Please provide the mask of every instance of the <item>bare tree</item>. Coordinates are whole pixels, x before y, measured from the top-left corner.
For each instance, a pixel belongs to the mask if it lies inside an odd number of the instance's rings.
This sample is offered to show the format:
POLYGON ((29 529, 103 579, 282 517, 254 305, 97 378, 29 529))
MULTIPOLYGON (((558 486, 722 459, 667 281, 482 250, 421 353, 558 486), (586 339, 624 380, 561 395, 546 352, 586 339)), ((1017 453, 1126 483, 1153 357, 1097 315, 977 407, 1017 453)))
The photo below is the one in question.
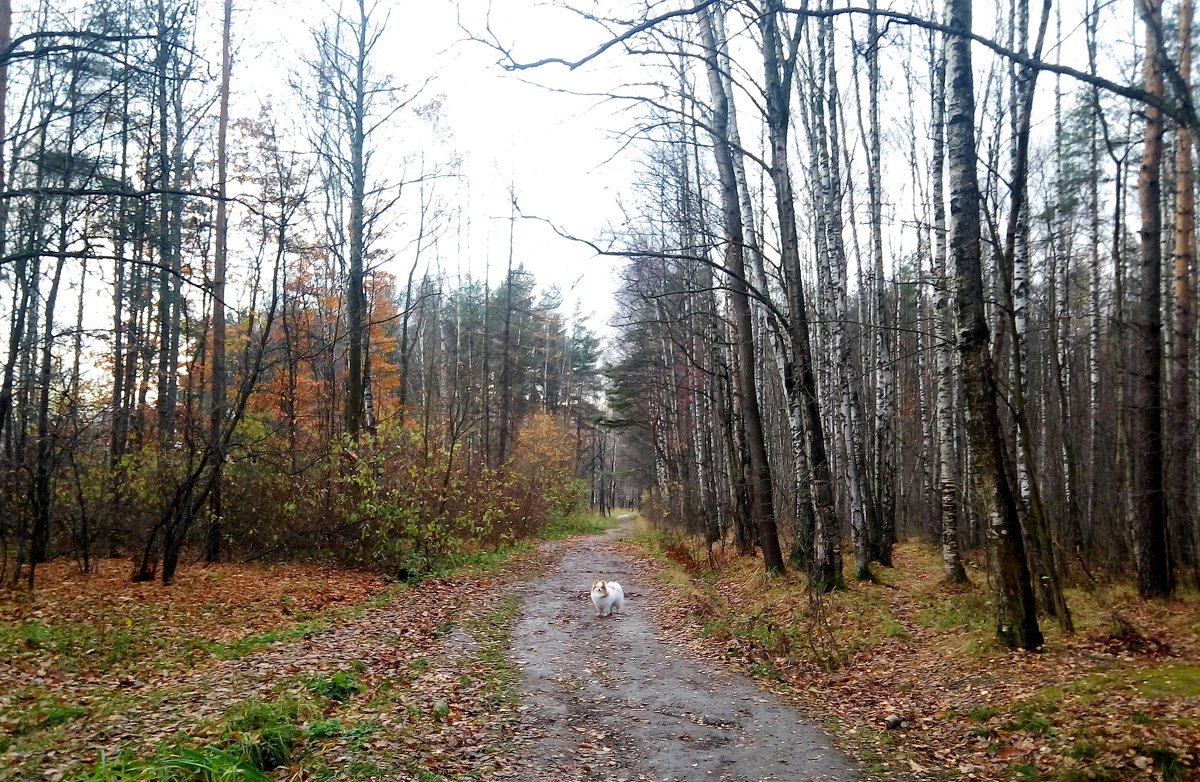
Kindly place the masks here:
POLYGON ((976 169, 973 78, 969 39, 972 21, 971 0, 947 0, 946 22, 953 34, 947 42, 947 150, 950 201, 949 252, 956 269, 956 311, 967 428, 978 501, 988 529, 988 543, 996 570, 997 636, 1005 645, 1033 650, 1042 644, 1017 513, 1017 500, 1004 469, 1003 445, 984 306, 980 243, 979 192, 976 169))
MULTIPOLYGON (((1132 513, 1131 524, 1139 593, 1144 598, 1167 596, 1174 590, 1174 576, 1168 548, 1164 479, 1162 413, 1162 367, 1163 361, 1161 291, 1162 252, 1161 177, 1164 125, 1162 110, 1153 105, 1145 106, 1145 136, 1138 186, 1141 211, 1139 285, 1132 315, 1134 323, 1132 378, 1131 456, 1132 460, 1132 513)), ((1162 0, 1145 0, 1139 4, 1145 29, 1145 75, 1147 91, 1156 96, 1163 96, 1162 0)))

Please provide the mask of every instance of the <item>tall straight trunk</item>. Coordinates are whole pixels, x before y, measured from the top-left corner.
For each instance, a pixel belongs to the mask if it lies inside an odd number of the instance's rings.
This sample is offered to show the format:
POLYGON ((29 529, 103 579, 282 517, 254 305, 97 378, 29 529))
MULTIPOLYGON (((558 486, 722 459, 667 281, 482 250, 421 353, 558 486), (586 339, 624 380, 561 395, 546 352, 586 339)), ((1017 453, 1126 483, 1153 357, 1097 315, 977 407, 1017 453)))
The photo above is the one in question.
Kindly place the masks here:
MULTIPOLYGON (((868 180, 872 263, 874 270, 875 337, 874 341, 876 388, 874 411, 874 517, 876 524, 871 536, 872 557, 886 567, 892 565, 892 547, 895 536, 896 499, 895 492, 895 396, 889 311, 884 283, 882 200, 882 173, 883 165, 879 111, 880 70, 879 57, 881 39, 876 15, 871 15, 868 20, 868 87, 869 91, 868 126, 869 167, 868 180)), ((870 0, 869 6, 873 11, 877 8, 878 0, 870 0)))
POLYGON ((501 394, 497 454, 498 465, 502 465, 507 457, 511 435, 513 398, 512 379, 512 354, 513 274, 512 264, 514 252, 515 208, 516 210, 515 192, 510 192, 510 227, 506 279, 504 324, 502 332, 500 390, 501 394))
MULTIPOLYGON (((1101 228, 1099 187, 1100 181, 1100 161, 1099 154, 1100 114, 1099 93, 1096 87, 1090 93, 1088 129, 1088 210, 1089 214, 1088 337, 1088 429, 1085 464, 1091 465, 1085 519, 1096 519, 1100 488, 1099 449, 1099 429, 1101 418, 1099 407, 1101 379, 1100 366, 1100 339, 1102 330, 1100 249, 1103 239, 1101 228)), ((1089 8, 1086 18, 1086 42, 1088 54, 1089 72, 1096 73, 1097 46, 1095 30, 1098 23, 1096 13, 1089 8)), ((1073 550, 1077 556, 1084 546, 1083 528, 1082 523, 1074 528, 1073 550)))
MULTIPOLYGON (((1005 269, 1003 276, 1011 297, 1012 362, 1011 407, 1016 420, 1018 449, 1017 472, 1021 495, 1028 501, 1024 528, 1037 570, 1036 582, 1041 590, 1046 607, 1058 620, 1063 631, 1072 632, 1073 626, 1065 599, 1053 541, 1041 496, 1040 480, 1036 471, 1033 439, 1026 400, 1026 338, 1028 315, 1029 234, 1027 196, 1029 144, 1034 93, 1037 73, 1032 68, 1022 67, 1017 71, 1015 94, 1013 154, 1010 180, 1011 204, 1002 259, 1005 269)), ((1034 61, 1040 60, 1050 12, 1050 0, 1045 0, 1033 56, 1034 61)), ((1028 23, 1027 0, 1020 0, 1017 29, 1021 38, 1020 47, 1024 52, 1028 23)))
POLYGON ((52 476, 56 447, 55 438, 50 430, 50 386, 52 381, 55 308, 65 262, 65 255, 59 254, 46 301, 46 312, 43 324, 38 379, 38 399, 36 411, 36 458, 31 489, 31 503, 34 515, 31 534, 29 584, 33 586, 35 565, 47 561, 51 534, 52 492, 52 476))
POLYGON ((718 64, 710 10, 700 13, 701 32, 706 52, 705 61, 713 105, 712 134, 718 175, 725 242, 725 258, 736 337, 737 369, 736 380, 740 396, 750 464, 749 486, 750 508, 767 573, 781 573, 785 568, 775 520, 772 483, 757 393, 754 336, 747 284, 743 228, 732 152, 728 137, 729 110, 718 64))
MULTIPOLYGON (((7 189, 9 179, 5 145, 3 141, 7 138, 8 120, 8 62, 0 62, 0 189, 7 189)), ((11 43, 12 12, 10 0, 0 0, 0 51, 7 51, 11 43)), ((7 227, 8 203, 0 204, 0 255, 7 255, 7 227)), ((4 419, 0 416, 0 429, 4 428, 4 419)))
POLYGON ((952 306, 952 281, 947 269, 947 241, 944 196, 945 140, 945 88, 946 68, 944 44, 934 52, 934 40, 931 36, 931 61, 933 69, 932 114, 932 151, 930 162, 932 188, 934 263, 937 293, 935 309, 936 359, 936 414, 938 437, 940 524, 943 566, 947 582, 964 583, 968 580, 960 555, 960 523, 954 412, 955 364, 954 348, 955 316, 952 306))
MULTIPOLYGON (((764 341, 775 363, 788 402, 788 421, 793 470, 791 480, 794 497, 793 508, 795 535, 789 560, 793 565, 807 568, 811 557, 814 517, 810 474, 804 442, 803 406, 794 368, 794 351, 790 344, 790 334, 767 312, 763 302, 752 302, 755 332, 760 338, 769 335, 764 341)), ((750 267, 750 280, 762 296, 769 291, 764 265, 761 240, 758 236, 755 209, 745 165, 745 154, 738 127, 732 66, 728 51, 723 13, 715 13, 712 18, 720 71, 728 108, 729 136, 746 240, 747 260, 750 267)))
MULTIPOLYGON (((109 471, 115 471, 126 449, 130 413, 125 392, 126 363, 135 361, 127 320, 132 321, 136 314, 136 307, 130 314, 125 313, 126 302, 133 294, 133 289, 129 284, 125 255, 128 243, 129 200, 121 195, 117 200, 117 216, 115 225, 113 275, 113 342, 112 407, 113 422, 110 434, 109 455, 109 471)), ((121 111, 119 173, 118 178, 121 183, 128 183, 131 119, 129 112, 121 111)), ((120 504, 121 482, 113 475, 110 491, 110 512, 115 524, 120 504)), ((122 107, 129 104, 130 79, 123 79, 120 97, 122 107)), ((116 542, 110 538, 110 547, 116 542)))
MULTIPOLYGON (((1055 298, 1055 304, 1051 319, 1052 359, 1060 412, 1060 458, 1065 508, 1059 527, 1059 539, 1052 553, 1058 564, 1060 573, 1067 573, 1065 552, 1074 546, 1080 531, 1079 450, 1076 440, 1067 434, 1076 417, 1071 391, 1073 383, 1071 359, 1072 314, 1070 305, 1072 232, 1066 215, 1067 189, 1065 179, 1061 77, 1056 75, 1054 90, 1055 180, 1055 201, 1049 226, 1052 238, 1051 251, 1055 298)), ((1062 8, 1055 8, 1056 38, 1062 40, 1062 8)))
POLYGON ((225 327, 225 286, 228 226, 227 189, 227 133, 228 129, 231 69, 231 24, 233 8, 232 0, 225 0, 222 33, 222 64, 219 105, 217 160, 217 194, 211 326, 211 404, 208 437, 218 450, 215 455, 214 482, 210 500, 211 513, 205 548, 205 560, 211 564, 219 559, 222 534, 222 510, 221 501, 223 453, 219 450, 219 446, 226 405, 225 327))
POLYGON ((354 27, 357 37, 354 53, 354 71, 351 82, 353 96, 350 135, 350 209, 347 236, 349 244, 349 259, 347 303, 348 372, 346 384, 345 415, 346 430, 353 439, 357 440, 364 425, 365 411, 365 368, 363 351, 366 335, 366 312, 364 278, 366 173, 365 168, 366 120, 366 60, 368 49, 368 17, 363 0, 357 0, 358 18, 354 27))
MULTIPOLYGON (((782 264, 783 281, 788 303, 792 375, 798 397, 811 491, 811 503, 813 512, 811 553, 808 571, 810 588, 829 592, 844 585, 840 522, 836 507, 831 456, 826 446, 825 426, 820 407, 817 371, 812 350, 811 326, 799 261, 797 245, 797 255, 793 262, 782 264)), ((814 115, 823 111, 822 103, 825 85, 824 70, 826 66, 824 51, 828 24, 819 28, 818 74, 810 94, 800 94, 800 102, 812 105, 814 115)), ((817 230, 815 240, 819 259, 826 256, 826 232, 817 230)), ((814 126, 821 126, 824 121, 802 114, 810 139, 817 132, 814 126)), ((776 111, 786 112, 789 104, 785 95, 775 97, 776 111)), ((819 169, 819 144, 812 146, 813 170, 819 169)), ((814 203, 820 199, 819 189, 813 188, 814 203)), ((764 51, 764 57, 774 56, 764 51)), ((768 22, 776 24, 773 16, 768 22)))
POLYGON ((1017 502, 1004 469, 1003 440, 997 406, 997 394, 985 316, 981 258, 980 197, 976 169, 973 79, 969 38, 972 17, 971 0, 947 0, 947 25, 950 30, 947 46, 948 102, 946 120, 950 201, 949 252, 954 261, 956 277, 955 296, 966 422, 978 505, 986 525, 989 548, 995 569, 997 636, 1005 646, 1036 650, 1042 643, 1017 512, 1017 502))
MULTIPOLYGON (((1193 161, 1193 129, 1184 125, 1178 129, 1176 149, 1176 209, 1175 224, 1173 350, 1171 358, 1171 391, 1168 415, 1170 438, 1167 462, 1168 473, 1166 484, 1171 487, 1168 505, 1172 528, 1179 537, 1192 545, 1179 547, 1189 553, 1190 564, 1200 580, 1200 540, 1196 540, 1193 525, 1192 480, 1193 468, 1190 458, 1194 424, 1188 408, 1192 396, 1191 349, 1194 336, 1193 289, 1192 283, 1196 261, 1196 239, 1193 161)), ((1181 0, 1179 8, 1180 49, 1179 73, 1187 86, 1191 83, 1193 0, 1181 0)))
MULTIPOLYGON (((1162 364, 1163 360, 1161 294, 1162 253, 1161 176, 1164 124, 1161 109, 1147 104, 1142 109, 1145 119, 1143 154, 1138 180, 1141 214, 1139 279, 1140 287, 1131 312, 1134 323, 1134 355, 1132 365, 1132 394, 1131 451, 1133 483, 1131 487, 1133 544, 1139 594, 1143 598, 1168 596, 1174 590, 1174 574, 1169 554, 1164 483, 1162 411, 1162 364)), ((1165 94, 1159 44, 1162 27, 1162 0, 1145 0, 1140 6, 1146 30, 1144 71, 1147 91, 1156 96, 1165 94)))
POLYGON ((172 304, 170 293, 172 289, 169 271, 171 267, 172 249, 170 242, 170 218, 171 212, 168 113, 169 66, 171 51, 166 14, 165 0, 158 0, 157 12, 158 49, 156 63, 156 102, 158 185, 160 189, 156 229, 159 273, 158 286, 158 384, 156 404, 160 447, 170 439, 173 420, 169 406, 169 380, 172 373, 169 356, 171 310, 172 304))
POLYGON ((826 174, 823 178, 825 235, 828 266, 830 273, 830 308, 835 380, 839 388, 840 400, 837 410, 838 432, 842 445, 853 549, 855 558, 854 578, 868 580, 872 578, 869 568, 872 550, 869 498, 866 488, 865 444, 862 435, 861 401, 853 378, 850 339, 846 331, 846 324, 852 317, 848 300, 847 260, 843 236, 842 205, 843 188, 839 161, 840 155, 839 96, 836 80, 836 68, 832 59, 833 46, 829 45, 829 102, 827 112, 828 131, 823 142, 828 145, 824 167, 826 174))
POLYGON ((824 271, 826 329, 832 343, 831 396, 834 413, 834 438, 842 461, 850 518, 850 529, 855 561, 854 578, 870 580, 869 562, 871 558, 865 474, 864 445, 861 434, 861 404, 852 377, 850 343, 845 324, 850 318, 847 289, 847 263, 843 235, 842 205, 843 187, 840 172, 840 152, 839 104, 831 20, 822 19, 818 38, 819 82, 824 88, 814 91, 812 112, 817 160, 817 211, 822 224, 818 231, 818 272, 824 271))

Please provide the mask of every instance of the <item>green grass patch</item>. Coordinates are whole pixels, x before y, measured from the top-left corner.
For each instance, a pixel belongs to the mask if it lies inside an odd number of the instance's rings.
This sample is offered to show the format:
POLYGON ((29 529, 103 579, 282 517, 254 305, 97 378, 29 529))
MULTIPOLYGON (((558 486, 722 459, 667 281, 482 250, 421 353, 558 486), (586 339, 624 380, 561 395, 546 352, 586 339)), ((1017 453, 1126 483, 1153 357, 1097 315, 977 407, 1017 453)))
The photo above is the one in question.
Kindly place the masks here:
POLYGON ((68 672, 91 670, 106 672, 138 655, 140 646, 144 645, 149 635, 148 631, 140 631, 144 637, 135 636, 131 628, 97 628, 85 623, 47 623, 37 619, 21 622, 0 622, 0 653, 11 659, 38 654, 51 655, 56 667, 68 672))
POLYGON ((319 696, 338 703, 346 701, 365 690, 364 686, 352 672, 340 671, 327 678, 318 677, 306 680, 305 685, 308 690, 319 696))
POLYGON ((19 712, 10 709, 5 716, 13 715, 7 735, 0 736, 0 752, 6 752, 20 740, 59 728, 87 715, 88 710, 78 705, 64 703, 52 696, 42 695, 36 699, 32 705, 26 705, 19 712))
POLYGON ((223 742, 230 753, 258 769, 268 771, 289 762, 293 748, 303 736, 299 723, 302 716, 312 712, 312 706, 293 698, 283 698, 270 701, 248 701, 238 705, 229 713, 226 729, 226 736, 223 742))
POLYGON ((309 634, 318 633, 328 629, 332 624, 334 616, 328 615, 293 626, 269 631, 228 642, 214 642, 200 641, 197 646, 221 660, 229 660, 241 658, 263 647, 280 642, 297 639, 309 634))
POLYGON ((1068 749, 1068 756, 1076 760, 1091 760, 1095 758, 1099 755, 1100 749, 1094 742, 1087 740, 1083 740, 1075 743, 1068 749))
POLYGON ((1172 749, 1154 747, 1142 751, 1154 761, 1154 766, 1160 775, 1160 779, 1164 782, 1183 782, 1188 770, 1178 755, 1172 749))
POLYGON ((751 664, 748 669, 750 675, 758 679, 766 681, 776 681, 780 680, 780 673, 774 666, 765 662, 759 661, 751 664))
POLYGON ((486 680, 485 691, 493 705, 515 705, 517 701, 516 684, 520 673, 507 657, 510 624, 520 611, 520 599, 513 595, 502 600, 499 605, 485 616, 468 620, 464 629, 469 632, 479 645, 477 657, 484 667, 486 680))
POLYGON ((1040 735, 1055 735, 1056 732, 1052 723, 1035 704, 1026 704, 1017 708, 1015 713, 1004 726, 1006 730, 1023 732, 1040 735))
POLYGON ((1065 685, 1065 689, 1088 698, 1101 697, 1107 692, 1132 687, 1143 697, 1154 699, 1200 697, 1200 666, 1184 665, 1169 665, 1157 668, 1145 668, 1129 671, 1114 671, 1090 675, 1065 685))
POLYGON ((992 610, 987 597, 979 592, 968 592, 961 594, 940 596, 933 605, 919 611, 916 615, 916 621, 926 626, 943 631, 961 629, 976 631, 990 631, 994 622, 992 610))
POLYGON ((1018 764, 1010 767, 1010 778, 1019 782, 1033 782, 1041 778, 1039 773, 1036 767, 1030 764, 1018 764))
POLYGON ((989 705, 990 706, 980 706, 971 708, 968 713, 969 717, 976 722, 985 722, 1000 714, 997 709, 989 705))
POLYGON ((570 515, 564 518, 552 519, 542 530, 540 537, 549 540, 555 540, 575 536, 600 534, 619 525, 619 521, 615 518, 596 515, 579 513, 570 515))
POLYGON ((272 782, 265 773, 289 762, 296 748, 308 736, 299 725, 317 713, 316 705, 288 695, 270 700, 250 700, 237 704, 226 712, 217 730, 218 738, 207 745, 191 746, 186 734, 180 734, 175 740, 164 743, 148 758, 136 758, 128 750, 114 757, 103 756, 92 766, 67 777, 75 782, 222 782, 272 782))
POLYGON ((197 748, 175 748, 166 750, 152 759, 137 761, 124 754, 112 760, 102 757, 91 769, 69 778, 75 782, 189 782, 197 781, 210 782, 273 782, 272 778, 232 753, 213 746, 197 748))
POLYGON ((1147 670, 1133 677, 1136 686, 1143 696, 1150 698, 1181 697, 1200 697, 1200 666, 1171 666, 1147 670))
POLYGON ((341 718, 332 718, 312 723, 304 732, 309 739, 315 740, 342 739, 350 748, 359 748, 370 737, 380 730, 381 726, 379 722, 372 721, 350 725, 344 723, 341 718))

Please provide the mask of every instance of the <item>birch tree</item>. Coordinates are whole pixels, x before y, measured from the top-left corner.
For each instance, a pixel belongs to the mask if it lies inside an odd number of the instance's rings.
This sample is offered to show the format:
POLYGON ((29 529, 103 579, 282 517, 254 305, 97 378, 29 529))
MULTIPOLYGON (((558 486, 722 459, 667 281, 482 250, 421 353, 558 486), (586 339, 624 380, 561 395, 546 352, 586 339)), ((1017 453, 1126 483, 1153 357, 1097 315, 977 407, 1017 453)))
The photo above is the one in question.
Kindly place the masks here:
POLYGON ((947 0, 946 19, 950 37, 947 42, 947 155, 950 207, 948 250, 956 271, 955 302, 967 431, 978 500, 987 528, 989 550, 995 568, 997 637, 1007 646, 1034 650, 1043 642, 1035 611, 1033 594, 1017 513, 1017 499, 1004 469, 1003 441, 997 409, 997 395, 985 318, 981 262, 980 199, 976 169, 974 117, 974 92, 969 35, 972 23, 971 0, 947 0))

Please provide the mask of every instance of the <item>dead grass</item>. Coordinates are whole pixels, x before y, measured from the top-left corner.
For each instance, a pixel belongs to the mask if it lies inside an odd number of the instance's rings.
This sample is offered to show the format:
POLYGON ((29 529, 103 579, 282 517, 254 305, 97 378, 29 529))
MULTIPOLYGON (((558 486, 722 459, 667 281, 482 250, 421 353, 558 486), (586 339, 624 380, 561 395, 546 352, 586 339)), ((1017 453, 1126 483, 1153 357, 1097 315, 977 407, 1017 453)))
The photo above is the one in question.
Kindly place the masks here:
MULTIPOLYGON (((894 569, 875 567, 876 584, 848 581, 849 589, 811 600, 801 574, 767 579, 758 558, 723 555, 719 571, 692 573, 658 553, 667 584, 687 583, 671 620, 689 630, 704 653, 727 660, 760 677, 819 716, 836 719, 836 734, 880 775, 903 773, 921 778, 1089 780, 1200 778, 1200 600, 1193 591, 1170 601, 1139 601, 1127 585, 1112 585, 1100 592, 1072 589, 1068 597, 1078 631, 1064 635, 1051 618, 1041 618, 1047 645, 1037 654, 1007 651, 995 641, 992 608, 985 572, 969 567, 971 585, 951 588, 942 581, 939 554, 932 546, 907 542, 896 547, 894 569), (881 720, 894 713, 909 721, 906 730, 886 730, 881 720), (1125 623, 1137 630, 1135 637, 1119 631, 1125 623)), ((653 545, 653 537, 643 535, 638 542, 653 545)))

